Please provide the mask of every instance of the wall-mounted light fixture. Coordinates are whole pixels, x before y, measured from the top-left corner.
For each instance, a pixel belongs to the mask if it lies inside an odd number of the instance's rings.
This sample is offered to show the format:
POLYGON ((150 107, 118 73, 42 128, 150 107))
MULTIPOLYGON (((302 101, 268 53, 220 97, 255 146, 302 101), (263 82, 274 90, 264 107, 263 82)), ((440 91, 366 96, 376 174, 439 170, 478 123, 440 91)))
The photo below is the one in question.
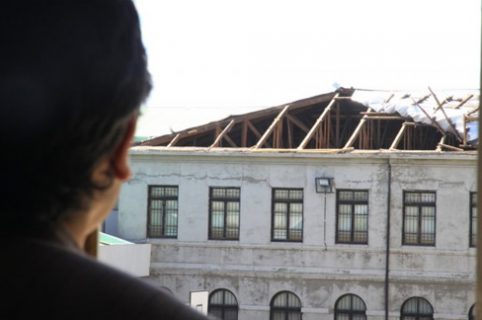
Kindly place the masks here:
POLYGON ((327 244, 326 241, 326 201, 327 203, 326 194, 328 193, 332 193, 334 192, 333 187, 333 178, 325 177, 316 177, 315 180, 315 185, 316 193, 323 193, 324 195, 324 202, 323 200, 324 208, 324 220, 323 225, 324 229, 323 233, 324 245, 324 251, 328 250, 327 244))
POLYGON ((325 193, 323 194, 329 193, 333 193, 333 178, 323 177, 316 177, 315 180, 315 184, 316 192, 319 193, 325 193))

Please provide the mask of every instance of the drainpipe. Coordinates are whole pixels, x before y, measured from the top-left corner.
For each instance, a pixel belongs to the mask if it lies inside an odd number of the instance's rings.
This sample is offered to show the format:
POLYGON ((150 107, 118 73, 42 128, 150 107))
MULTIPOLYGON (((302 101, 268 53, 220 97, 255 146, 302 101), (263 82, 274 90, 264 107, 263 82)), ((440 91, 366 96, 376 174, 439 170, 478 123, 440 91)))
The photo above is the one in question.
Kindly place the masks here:
POLYGON ((392 170, 390 159, 389 157, 387 160, 388 177, 387 188, 387 211, 386 234, 386 251, 385 274, 384 288, 385 298, 385 320, 389 320, 389 268, 390 246, 390 218, 391 196, 391 168, 392 170))

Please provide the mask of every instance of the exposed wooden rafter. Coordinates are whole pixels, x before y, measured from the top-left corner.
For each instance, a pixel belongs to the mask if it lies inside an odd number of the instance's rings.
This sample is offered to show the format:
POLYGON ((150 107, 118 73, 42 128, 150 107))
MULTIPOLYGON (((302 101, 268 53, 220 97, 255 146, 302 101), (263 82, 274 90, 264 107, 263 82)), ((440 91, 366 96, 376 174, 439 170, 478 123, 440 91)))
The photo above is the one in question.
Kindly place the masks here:
POLYGON ((276 117, 268 128, 261 137, 257 143, 254 147, 255 149, 259 148, 264 145, 266 141, 272 132, 273 130, 283 117, 284 115, 288 110, 290 106, 291 105, 286 105, 282 110, 276 117))
POLYGON ((352 134, 343 148, 344 149, 346 149, 352 147, 353 144, 360 133, 361 130, 365 124, 368 119, 370 113, 372 109, 370 108, 369 107, 366 113, 362 118, 358 124, 356 128, 352 134))
MULTIPOLYGON (((451 112, 462 107, 466 103, 471 101, 475 94, 460 99, 460 95, 440 97, 429 87, 430 94, 418 100, 412 99, 413 107, 419 108, 416 120, 421 116, 424 123, 415 124, 413 119, 407 115, 402 116, 390 107, 376 112, 359 101, 350 99, 354 89, 345 89, 293 102, 288 105, 282 105, 240 115, 233 115, 221 120, 146 140, 137 144, 149 146, 164 146, 168 148, 176 146, 191 146, 213 148, 249 148, 258 149, 265 148, 306 150, 304 149, 336 149, 340 152, 347 152, 353 149, 370 149, 389 148, 389 150, 425 150, 453 151, 476 149, 477 142, 467 140, 473 138, 467 122, 478 120, 479 109, 471 104, 458 111, 456 115, 463 115, 464 131, 458 132, 451 112), (422 102, 428 99, 434 99, 436 116, 432 109, 428 109, 422 102), (441 134, 442 140, 438 141, 441 134)), ((401 102, 411 99, 407 94, 400 99, 408 99, 401 102)), ((388 103, 393 94, 383 102, 388 103)), ((399 104, 398 99, 395 104, 399 104)))
POLYGON ((228 124, 217 136, 215 140, 211 146, 209 148, 218 147, 220 143, 223 138, 227 138, 226 134, 228 133, 233 126, 235 122, 233 118, 228 124))
POLYGON ((236 148, 239 146, 230 138, 228 134, 227 134, 223 136, 224 140, 226 140, 231 147, 236 148))
MULTIPOLYGON (((476 108, 468 113, 467 112, 467 116, 471 116, 473 114, 478 112, 480 108, 481 107, 478 107, 476 108)), ((477 118, 478 120, 478 117, 477 118)))
POLYGON ((440 140, 438 144, 437 143, 436 151, 442 151, 442 145, 444 145, 446 137, 447 136, 443 135, 440 140))
POLYGON ((171 140, 167 146, 167 147, 171 147, 175 145, 179 139, 181 135, 179 134, 180 133, 176 134, 172 140, 171 140))
POLYGON ((241 146, 243 147, 247 147, 248 132, 248 128, 247 119, 244 119, 242 123, 242 131, 241 146))
POLYGON ((258 139, 260 139, 261 138, 261 134, 251 122, 247 119, 246 118, 246 123, 248 128, 255 134, 258 139))
POLYGON ((445 148, 449 150, 456 151, 464 151, 464 149, 452 146, 453 145, 442 144, 444 143, 440 143, 437 145, 443 148, 445 148))
POLYGON ((312 127, 298 147, 297 149, 300 150, 304 149, 317 130, 321 123, 329 112, 339 96, 339 93, 336 93, 329 103, 325 108, 312 127))
POLYGON ((429 115, 427 111, 422 107, 418 101, 413 100, 413 105, 416 105, 426 116, 432 123, 440 132, 443 135, 445 135, 445 132, 434 118, 429 115))
POLYGON ((294 116, 288 113, 285 115, 288 120, 306 133, 308 133, 309 129, 307 126, 294 116))
POLYGON ((472 98, 474 96, 471 94, 469 95, 457 105, 454 109, 458 109, 460 108, 472 98))
POLYGON ((389 150, 396 150, 403 136, 405 131, 408 126, 415 126, 415 123, 411 122, 404 122, 401 127, 390 147, 389 150))
POLYGON ((453 132, 456 136, 458 138, 459 142, 463 142, 464 140, 461 136, 457 130, 455 126, 450 119, 446 113, 446 112, 443 106, 443 103, 441 103, 436 95, 432 90, 430 87, 428 87, 429 91, 436 101, 438 105, 438 106, 435 111, 440 110, 441 110, 444 116, 447 121, 453 132))

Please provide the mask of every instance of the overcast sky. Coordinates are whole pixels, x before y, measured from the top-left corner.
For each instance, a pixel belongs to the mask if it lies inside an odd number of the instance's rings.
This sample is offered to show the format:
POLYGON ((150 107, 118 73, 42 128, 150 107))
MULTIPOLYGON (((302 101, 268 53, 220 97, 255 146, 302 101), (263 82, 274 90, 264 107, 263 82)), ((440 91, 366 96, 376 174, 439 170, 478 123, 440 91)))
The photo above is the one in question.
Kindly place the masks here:
POLYGON ((436 90, 447 89, 474 89, 479 87, 480 58, 481 0, 238 0, 135 0, 140 13, 143 36, 147 50, 150 70, 153 77, 154 89, 143 110, 137 135, 153 136, 180 130, 226 117, 281 104, 331 91, 335 83, 347 87, 379 89, 422 89, 430 86, 436 90))

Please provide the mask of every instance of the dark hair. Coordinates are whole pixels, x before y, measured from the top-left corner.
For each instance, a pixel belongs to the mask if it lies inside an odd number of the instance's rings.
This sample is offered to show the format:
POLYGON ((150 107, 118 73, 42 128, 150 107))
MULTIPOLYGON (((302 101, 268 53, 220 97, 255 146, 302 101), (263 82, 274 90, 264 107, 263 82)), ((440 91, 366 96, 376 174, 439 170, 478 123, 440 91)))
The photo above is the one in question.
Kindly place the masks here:
POLYGON ((114 152, 126 130, 129 120, 149 93, 151 86, 146 64, 145 51, 141 40, 139 20, 133 3, 129 0, 17 0, 1 2, 0 7, 0 168, 0 224, 3 230, 17 226, 42 225, 56 220, 75 211, 84 210, 94 190, 105 187, 96 185, 91 180, 92 170, 101 158, 114 152))

